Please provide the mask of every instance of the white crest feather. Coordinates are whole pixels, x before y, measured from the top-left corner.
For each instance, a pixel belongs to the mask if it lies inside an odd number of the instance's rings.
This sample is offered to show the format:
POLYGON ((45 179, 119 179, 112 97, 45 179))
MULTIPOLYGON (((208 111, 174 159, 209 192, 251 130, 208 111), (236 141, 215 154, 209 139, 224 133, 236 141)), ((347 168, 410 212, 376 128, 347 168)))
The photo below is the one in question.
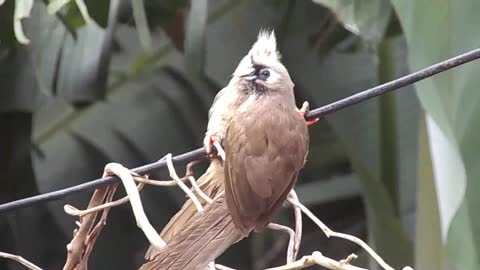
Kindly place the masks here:
POLYGON ((281 57, 277 50, 277 46, 276 39, 274 31, 264 30, 260 30, 258 35, 257 40, 253 45, 249 52, 241 61, 233 74, 235 76, 240 76, 249 73, 253 68, 253 62, 259 63, 272 64, 272 65, 279 62, 281 57))
POLYGON ((252 47, 250 51, 251 54, 257 57, 268 58, 268 61, 280 61, 280 55, 277 50, 277 46, 275 34, 273 30, 272 31, 264 30, 260 30, 256 43, 252 47))

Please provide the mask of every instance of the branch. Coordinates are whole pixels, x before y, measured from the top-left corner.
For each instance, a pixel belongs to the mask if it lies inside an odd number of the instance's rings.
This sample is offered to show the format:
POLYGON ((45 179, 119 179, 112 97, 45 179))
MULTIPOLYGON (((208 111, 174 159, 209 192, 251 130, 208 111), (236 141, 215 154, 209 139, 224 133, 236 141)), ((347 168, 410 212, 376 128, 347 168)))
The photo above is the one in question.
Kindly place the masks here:
MULTIPOLYGON (((293 197, 289 197, 288 200, 290 202, 294 205, 298 207, 321 229, 328 238, 333 237, 342 238, 355 243, 360 246, 376 261, 383 269, 388 270, 396 270, 389 265, 367 244, 359 238, 348 234, 335 232, 329 228, 317 217, 306 207, 297 199, 293 199, 293 197)), ((402 269, 407 270, 413 269, 407 266, 402 269)))
MULTIPOLYGON (((437 74, 480 58, 480 49, 474 49, 474 50, 438 63, 426 68, 395 80, 358 93, 351 96, 308 112, 305 115, 306 120, 310 120, 333 113, 372 98, 417 82, 437 74)), ((91 181, 75 186, 48 193, 22 199, 0 205, 0 213, 3 213, 21 208, 27 207, 42 202, 47 202, 57 200, 74 193, 107 185, 119 180, 114 175, 91 181)), ((172 158, 174 163, 191 161, 206 158, 206 154, 205 149, 200 148, 172 158)), ((146 174, 157 169, 166 167, 166 162, 162 160, 131 170, 140 174, 146 174)))
POLYGON ((368 269, 358 267, 348 264, 348 260, 353 255, 351 255, 346 259, 339 262, 330 258, 323 256, 321 252, 315 251, 309 256, 305 256, 299 260, 289 264, 277 267, 269 268, 265 270, 290 270, 303 269, 315 265, 319 265, 332 270, 366 270, 368 269))
POLYGON ((23 265, 29 269, 34 270, 42 270, 41 268, 34 264, 30 262, 24 258, 20 256, 11 254, 10 253, 0 252, 0 257, 13 260, 23 265))

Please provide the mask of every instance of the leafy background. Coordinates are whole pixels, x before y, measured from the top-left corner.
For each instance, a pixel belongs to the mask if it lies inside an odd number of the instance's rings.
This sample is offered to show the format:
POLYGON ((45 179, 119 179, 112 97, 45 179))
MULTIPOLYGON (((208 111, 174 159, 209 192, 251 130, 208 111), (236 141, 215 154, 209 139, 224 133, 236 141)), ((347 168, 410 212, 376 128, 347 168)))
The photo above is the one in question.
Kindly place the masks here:
MULTIPOLYGON (((200 146, 207 121, 207 111, 217 91, 225 85, 239 60, 248 51, 260 28, 275 28, 284 62, 296 84, 297 101, 309 100, 312 107, 320 106, 477 47, 480 41, 476 34, 480 2, 471 0, 458 1, 396 0, 324 0, 302 1, 205 0, 187 1, 160 0, 60 1, 6 0, 0 2, 0 164, 0 203, 75 185, 99 177, 105 164, 114 161, 132 167, 155 161, 169 152, 178 154, 200 146)), ((475 212, 480 204, 478 158, 480 94, 477 88, 480 65, 473 63, 442 74, 401 90, 344 110, 327 117, 311 128, 311 143, 308 163, 296 188, 302 200, 333 229, 359 236, 369 241, 396 270, 408 264, 420 269, 479 269, 480 221, 475 212)), ((0 250, 21 255, 47 269, 60 269, 65 259, 65 247, 72 235, 74 220, 63 212, 63 203, 85 206, 91 194, 87 191, 55 202, 35 206, 0 215, 0 250)), ((111 211, 108 225, 99 238, 90 263, 91 269, 133 269, 140 265, 148 243, 136 226, 127 204, 111 211)), ((238 269, 259 269, 284 263, 286 239, 284 235, 267 231, 253 236, 234 246, 221 257, 220 261, 238 269)), ((306 254, 316 250, 339 260, 352 252, 360 253, 357 265, 378 269, 357 246, 338 239, 326 239, 314 225, 306 221, 301 253, 306 254)), ((159 230, 182 204, 184 197, 176 188, 150 188, 141 193, 149 218, 159 230)), ((276 219, 285 224, 292 224, 292 212, 284 209, 276 219)), ((20 269, 15 263, 0 259, 0 269, 20 269)), ((157 178, 168 177, 163 170, 151 176, 157 178)))

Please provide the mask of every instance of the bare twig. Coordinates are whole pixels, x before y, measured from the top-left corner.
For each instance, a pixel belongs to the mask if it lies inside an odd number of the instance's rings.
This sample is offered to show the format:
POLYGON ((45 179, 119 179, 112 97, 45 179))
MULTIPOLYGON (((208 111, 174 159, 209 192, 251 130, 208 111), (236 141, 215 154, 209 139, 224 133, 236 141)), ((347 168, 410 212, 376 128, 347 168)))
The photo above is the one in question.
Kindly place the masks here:
POLYGON ((218 264, 215 264, 215 268, 219 270, 234 270, 236 269, 232 268, 222 265, 218 264))
POLYGON ((287 264, 291 263, 296 260, 294 258, 295 233, 292 229, 286 226, 274 223, 269 223, 268 228, 275 230, 280 230, 286 232, 289 236, 289 242, 287 250, 287 264))
POLYGON ((183 190, 192 201, 196 207, 199 212, 203 210, 203 206, 195 195, 181 180, 177 174, 174 167, 172 160, 172 154, 170 153, 166 155, 167 166, 169 170, 170 176, 171 177, 176 181, 178 186, 183 190))
MULTIPOLYGON (((391 266, 386 263, 371 247, 359 238, 348 234, 340 233, 334 231, 329 228, 319 219, 306 207, 297 200, 291 198, 287 199, 294 205, 298 206, 316 225, 320 227, 327 237, 333 237, 342 238, 348 240, 357 244, 370 254, 370 255, 383 269, 388 270, 395 270, 391 266)), ((406 266, 404 269, 408 269, 406 266)))
POLYGON ((123 166, 117 163, 110 163, 106 165, 105 170, 108 174, 115 174, 121 179, 124 186, 130 202, 136 221, 137 225, 144 233, 147 238, 151 244, 157 248, 163 248, 166 244, 161 238, 158 233, 153 227, 150 223, 144 211, 143 206, 141 202, 140 196, 130 171, 123 166))
MULTIPOLYGON (((300 247, 302 236, 302 226, 303 228, 302 221, 302 214, 301 210, 298 206, 294 205, 293 205, 295 220, 295 237, 294 244, 295 242, 294 249, 294 261, 297 258, 300 247)), ((288 196, 294 200, 299 201, 298 197, 294 189, 292 189, 289 194, 288 196)))
POLYGON ((201 190, 196 181, 194 177, 192 176, 188 176, 188 180, 189 179, 191 184, 193 188, 200 196, 201 197, 208 203, 214 202, 213 201, 213 200, 201 190))
MULTIPOLYGON (((102 217, 95 227, 94 226, 98 212, 94 212, 80 218, 80 222, 76 222, 79 228, 74 230, 74 235, 72 241, 67 246, 67 259, 63 269, 66 270, 83 270, 87 269, 89 255, 96 241, 98 234, 105 224, 106 215, 110 209, 106 207, 103 211, 102 217)), ((102 204, 105 199, 112 198, 118 184, 113 185, 113 186, 96 189, 89 203, 88 208, 93 208, 102 204)))
POLYGON ((27 268, 33 270, 41 270, 43 269, 34 264, 30 262, 24 258, 18 255, 14 255, 9 253, 1 252, 0 253, 0 257, 13 260, 23 265, 27 268))
MULTIPOLYGON (((100 205, 92 208, 88 208, 84 210, 80 210, 68 204, 64 205, 64 211, 68 214, 74 216, 80 216, 80 217, 93 212, 97 212, 103 210, 107 208, 111 208, 125 203, 129 201, 129 199, 128 195, 120 199, 100 205)), ((137 185, 137 190, 140 192, 143 188, 145 183, 141 183, 137 185)))
POLYGON ((296 261, 290 264, 285 265, 277 267, 265 269, 268 270, 288 270, 303 269, 315 265, 319 265, 332 270, 366 270, 368 269, 358 267, 348 264, 343 264, 333 259, 323 256, 320 252, 316 251, 309 256, 305 256, 299 260, 296 261))
POLYGON ((215 140, 213 143, 213 144, 215 147, 219 156, 221 157, 224 162, 226 158, 225 151, 224 151, 222 146, 218 140, 215 140))

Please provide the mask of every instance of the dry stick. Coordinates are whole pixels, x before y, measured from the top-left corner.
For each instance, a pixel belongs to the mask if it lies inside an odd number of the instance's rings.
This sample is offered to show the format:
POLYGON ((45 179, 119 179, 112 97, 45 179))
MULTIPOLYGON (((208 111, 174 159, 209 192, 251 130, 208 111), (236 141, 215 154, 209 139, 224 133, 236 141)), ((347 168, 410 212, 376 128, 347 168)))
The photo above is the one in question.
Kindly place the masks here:
POLYGON ((158 233, 153 227, 150 223, 144 211, 143 206, 141 202, 140 196, 130 171, 126 168, 120 164, 116 163, 110 163, 105 166, 105 171, 109 174, 115 174, 121 179, 129 199, 136 221, 138 227, 142 230, 149 241, 153 246, 159 249, 165 246, 166 244, 161 238, 158 233))
POLYGON ((215 268, 219 270, 235 270, 235 269, 222 265, 218 264, 215 264, 215 268))
POLYGON ((291 228, 286 226, 274 223, 270 223, 267 227, 271 229, 284 231, 284 232, 288 233, 289 237, 289 242, 287 250, 287 264, 291 263, 295 261, 294 257, 295 233, 291 228))
MULTIPOLYGON (((73 216, 77 216, 81 217, 85 215, 93 212, 97 212, 105 209, 115 207, 123 204, 129 201, 129 199, 128 195, 120 199, 103 204, 92 208, 88 208, 84 210, 80 210, 71 205, 68 204, 64 205, 64 211, 68 214, 73 216)), ((143 188, 145 183, 141 183, 136 186, 139 193, 143 188)))
POLYGON ((189 179, 191 184, 193 188, 200 196, 201 197, 208 203, 214 202, 213 201, 213 200, 201 190, 196 181, 194 177, 192 176, 188 176, 188 180, 189 179))
POLYGON ((41 270, 43 269, 34 264, 30 262, 24 258, 18 255, 14 255, 9 253, 1 252, 0 253, 0 257, 13 260, 23 265, 29 269, 34 270, 41 270))
MULTIPOLYGON (((88 257, 85 258, 86 250, 93 246, 96 240, 96 237, 91 238, 91 231, 95 223, 97 215, 97 212, 95 212, 80 218, 80 222, 76 222, 79 228, 74 230, 74 235, 72 240, 67 246, 67 258, 63 270, 80 269, 86 269, 87 267, 88 257)), ((111 187, 104 187, 96 189, 93 194, 88 205, 88 209, 102 204, 106 197, 110 197, 107 195, 115 192, 116 184, 111 187)), ((108 208, 103 211, 108 212, 108 208)), ((98 226, 95 226, 96 230, 98 230, 98 226)), ((106 176, 105 172, 103 176, 106 176)))
MULTIPOLYGON (((302 222, 302 214, 301 209, 297 206, 293 205, 294 210, 295 222, 295 241, 293 258, 296 260, 300 247, 302 236, 302 231, 303 227, 302 222)), ((297 201, 299 201, 298 197, 294 189, 292 189, 289 194, 288 196, 292 198, 297 201)))
POLYGON ((320 252, 316 251, 309 256, 305 256, 299 260, 289 264, 277 267, 269 268, 265 270, 288 270, 303 269, 315 265, 319 265, 332 270, 366 270, 368 269, 358 267, 348 264, 340 262, 324 256, 320 252))
MULTIPOLYGON (((91 231, 88 235, 85 241, 88 243, 86 247, 83 255, 83 259, 81 262, 82 265, 74 269, 78 270, 86 270, 88 265, 88 261, 90 257, 90 255, 93 250, 94 245, 101 231, 106 224, 106 221, 110 208, 106 208, 102 213, 99 220, 91 231)), ((117 185, 109 188, 107 194, 105 201, 107 202, 111 202, 116 191, 117 185)))
POLYGON ((181 180, 177 174, 174 167, 172 160, 172 154, 170 153, 166 155, 166 159, 167 165, 170 175, 170 177, 176 181, 178 186, 183 190, 192 201, 196 207, 199 212, 203 211, 203 207, 196 196, 195 195, 181 180))
MULTIPOLYGON (((348 240, 357 244, 360 246, 371 255, 383 269, 388 270, 395 270, 385 262, 372 248, 361 239, 351 235, 336 232, 327 227, 323 222, 319 219, 306 207, 297 200, 290 198, 288 200, 293 204, 299 207, 316 225, 320 227, 327 237, 333 237, 342 238, 348 240)), ((412 269, 409 267, 404 267, 403 270, 412 269)))

